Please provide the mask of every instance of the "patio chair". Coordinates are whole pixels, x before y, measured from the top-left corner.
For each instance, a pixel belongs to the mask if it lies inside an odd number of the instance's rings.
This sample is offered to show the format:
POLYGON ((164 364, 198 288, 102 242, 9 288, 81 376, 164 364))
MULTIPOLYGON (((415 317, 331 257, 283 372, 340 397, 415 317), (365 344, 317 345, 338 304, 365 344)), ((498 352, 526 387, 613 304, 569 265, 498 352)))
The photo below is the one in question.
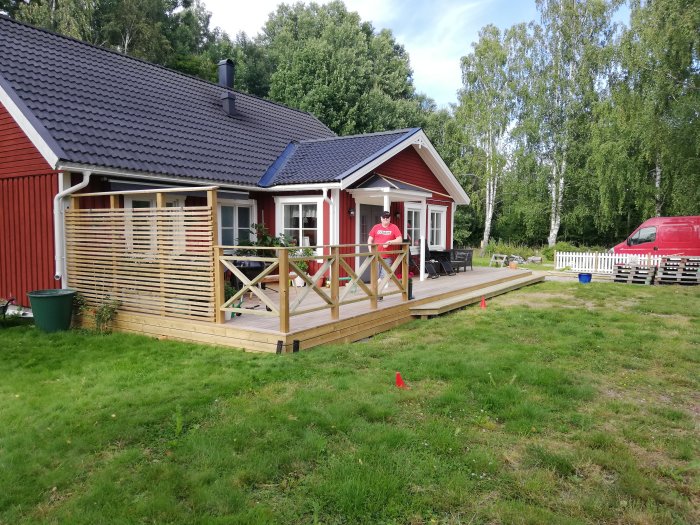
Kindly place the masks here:
POLYGON ((451 257, 450 257, 452 266, 458 271, 461 267, 465 272, 468 265, 471 271, 473 269, 472 263, 473 255, 473 249, 456 248, 451 249, 451 257))
POLYGON ((457 274, 451 264, 450 257, 450 253, 445 251, 430 251, 430 257, 431 261, 435 261, 437 263, 437 267, 442 269, 443 273, 449 276, 453 276, 457 274))
MULTIPOLYGON (((425 270, 431 280, 439 277, 437 261, 425 260, 425 270)), ((409 270, 415 273, 415 275, 420 275, 420 260, 418 255, 411 255, 409 259, 409 270)))

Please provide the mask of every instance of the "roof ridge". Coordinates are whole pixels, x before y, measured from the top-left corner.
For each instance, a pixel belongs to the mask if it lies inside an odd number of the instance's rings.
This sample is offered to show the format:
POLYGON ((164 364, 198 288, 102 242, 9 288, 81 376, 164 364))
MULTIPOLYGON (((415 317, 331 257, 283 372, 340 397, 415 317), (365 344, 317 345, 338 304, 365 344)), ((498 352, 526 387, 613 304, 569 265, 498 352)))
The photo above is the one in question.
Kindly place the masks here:
POLYGON ((285 105, 279 102, 268 99, 252 94, 229 88, 222 86, 217 83, 158 64, 109 48, 90 43, 70 36, 65 35, 21 21, 15 19, 7 15, 0 13, 0 18, 19 25, 57 37, 90 47, 98 50, 107 52, 150 66, 158 68, 197 81, 201 82, 246 96, 290 110, 310 116, 330 130, 317 116, 307 111, 285 105))
POLYGON ((394 134, 406 134, 410 132, 416 133, 415 132, 421 129, 420 127, 416 127, 412 128, 405 128, 397 130, 391 130, 379 132, 365 133, 350 135, 330 137, 318 139, 310 139, 299 141, 300 144, 312 143, 355 138, 365 138, 375 136, 394 134))

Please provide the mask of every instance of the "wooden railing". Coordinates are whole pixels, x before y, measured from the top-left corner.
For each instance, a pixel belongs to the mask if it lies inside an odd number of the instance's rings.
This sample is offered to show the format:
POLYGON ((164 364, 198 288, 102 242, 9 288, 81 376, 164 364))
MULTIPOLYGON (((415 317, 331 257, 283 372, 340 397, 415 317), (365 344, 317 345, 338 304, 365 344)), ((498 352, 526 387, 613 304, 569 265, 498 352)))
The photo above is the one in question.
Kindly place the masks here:
POLYGON ((297 247, 277 247, 219 246, 215 247, 217 261, 215 278, 217 322, 225 322, 225 311, 237 315, 246 314, 279 317, 279 328, 281 332, 290 332, 290 317, 328 309, 332 319, 339 319, 341 306, 368 300, 372 309, 376 309, 379 296, 401 295, 403 301, 408 300, 408 244, 401 245, 395 250, 383 252, 394 259, 391 266, 380 256, 375 245, 353 245, 313 246, 316 252, 321 251, 322 255, 299 256, 297 247), (224 301, 224 269, 228 269, 241 285, 233 296, 224 301), (305 286, 297 289, 293 301, 290 296, 290 276, 297 276, 304 281, 305 286), (244 266, 258 262, 264 266, 254 275, 243 270, 244 266), (277 283, 278 301, 266 292, 265 285, 277 283), (259 303, 253 308, 244 306, 246 296, 258 298, 259 303), (368 268, 370 272, 370 283, 365 283, 361 277, 368 268), (357 269, 349 259, 363 258, 357 269), (380 265, 385 271, 385 277, 378 279, 380 265), (304 266, 314 267, 313 274, 303 270, 304 266), (384 289, 392 283, 396 288, 384 289), (369 251, 360 251, 363 246, 369 251), (396 275, 400 267, 400 278, 396 275), (322 286, 324 280, 329 284, 322 286))

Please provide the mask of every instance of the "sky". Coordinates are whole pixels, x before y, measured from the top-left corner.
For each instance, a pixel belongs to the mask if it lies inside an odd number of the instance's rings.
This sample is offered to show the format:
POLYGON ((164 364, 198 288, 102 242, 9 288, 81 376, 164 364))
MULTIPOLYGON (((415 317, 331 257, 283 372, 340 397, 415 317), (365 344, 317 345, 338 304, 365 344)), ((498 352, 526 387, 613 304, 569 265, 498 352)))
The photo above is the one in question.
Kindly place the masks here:
MULTIPOLYGON (((344 0, 347 10, 358 12, 363 21, 370 21, 376 30, 390 29, 398 43, 404 46, 409 55, 416 89, 436 101, 440 108, 457 102, 457 91, 461 86, 460 58, 470 53, 481 28, 490 23, 503 30, 519 22, 528 22, 538 18, 534 0, 344 0)), ((250 37, 256 36, 268 18, 279 3, 297 3, 292 0, 202 0, 208 11, 212 12, 211 27, 219 26, 233 38, 238 32, 243 31, 250 37)), ((324 0, 315 0, 320 4, 329 3, 324 0)))

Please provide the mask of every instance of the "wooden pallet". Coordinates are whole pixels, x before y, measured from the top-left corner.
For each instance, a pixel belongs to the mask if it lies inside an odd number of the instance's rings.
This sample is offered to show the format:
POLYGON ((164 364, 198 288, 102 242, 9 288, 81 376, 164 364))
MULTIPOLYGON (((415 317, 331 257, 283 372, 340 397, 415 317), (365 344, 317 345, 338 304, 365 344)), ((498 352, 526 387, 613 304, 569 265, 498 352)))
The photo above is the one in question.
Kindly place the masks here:
POLYGON ((700 257, 664 257, 660 265, 655 280, 655 284, 673 284, 696 285, 700 284, 700 257))
POLYGON ((686 275, 678 273, 676 274, 667 274, 657 275, 656 280, 655 279, 656 284, 677 284, 696 285, 700 284, 700 274, 692 275, 686 275))
POLYGON ((614 282, 633 284, 640 284, 649 285, 653 284, 656 271, 656 267, 643 266, 631 264, 620 264, 615 266, 613 277, 614 282))

